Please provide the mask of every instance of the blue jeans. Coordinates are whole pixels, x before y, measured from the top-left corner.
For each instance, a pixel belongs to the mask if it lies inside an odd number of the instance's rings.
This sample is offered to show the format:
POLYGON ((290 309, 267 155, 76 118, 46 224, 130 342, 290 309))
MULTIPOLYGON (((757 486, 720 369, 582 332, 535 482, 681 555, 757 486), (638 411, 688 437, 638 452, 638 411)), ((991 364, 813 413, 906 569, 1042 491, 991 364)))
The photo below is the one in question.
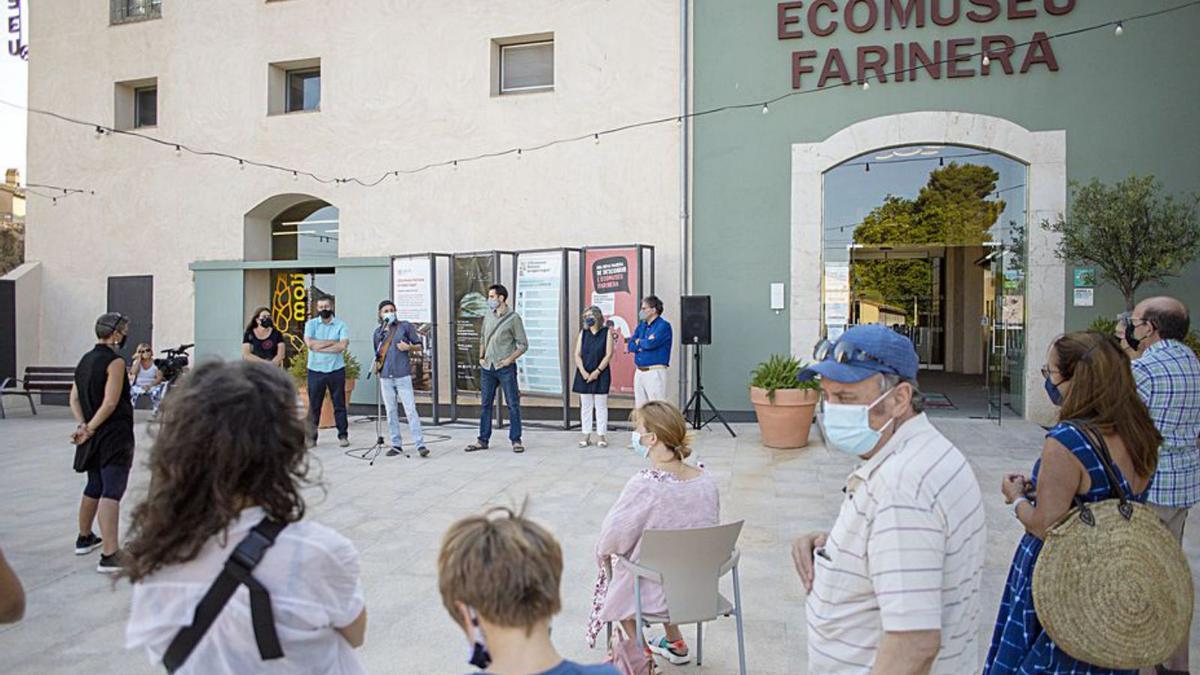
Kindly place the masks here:
POLYGON ((423 437, 421 423, 414 396, 414 390, 411 375, 399 378, 380 378, 383 399, 386 410, 387 420, 391 437, 391 446, 398 447, 402 446, 398 404, 398 398, 403 405, 413 443, 419 448, 425 445, 423 437))
POLYGON ((348 424, 345 393, 346 380, 345 375, 345 369, 341 368, 331 372, 307 370, 307 384, 312 425, 311 438, 317 438, 321 412, 327 388, 330 395, 334 412, 335 422, 339 439, 348 437, 348 424))
POLYGON ((517 383, 517 367, 515 363, 507 367, 496 369, 480 368, 482 408, 480 418, 480 429, 478 439, 482 444, 487 444, 490 438, 492 429, 492 408, 498 386, 503 389, 504 397, 508 407, 510 421, 509 440, 514 443, 521 441, 521 422, 519 393, 517 383))

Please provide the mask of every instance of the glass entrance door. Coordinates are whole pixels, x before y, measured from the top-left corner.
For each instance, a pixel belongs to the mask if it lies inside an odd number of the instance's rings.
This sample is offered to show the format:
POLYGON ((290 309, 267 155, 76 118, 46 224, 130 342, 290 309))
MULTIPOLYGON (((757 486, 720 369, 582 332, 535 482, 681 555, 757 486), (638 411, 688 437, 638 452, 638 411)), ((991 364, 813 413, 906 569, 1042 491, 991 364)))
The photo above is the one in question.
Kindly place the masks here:
POLYGON ((985 316, 981 319, 987 333, 987 343, 985 349, 985 359, 988 418, 1000 422, 1006 402, 1007 377, 1009 370, 1007 336, 1008 332, 1004 315, 1004 286, 1005 250, 1001 245, 988 254, 990 261, 987 271, 988 284, 992 287, 985 301, 985 316))

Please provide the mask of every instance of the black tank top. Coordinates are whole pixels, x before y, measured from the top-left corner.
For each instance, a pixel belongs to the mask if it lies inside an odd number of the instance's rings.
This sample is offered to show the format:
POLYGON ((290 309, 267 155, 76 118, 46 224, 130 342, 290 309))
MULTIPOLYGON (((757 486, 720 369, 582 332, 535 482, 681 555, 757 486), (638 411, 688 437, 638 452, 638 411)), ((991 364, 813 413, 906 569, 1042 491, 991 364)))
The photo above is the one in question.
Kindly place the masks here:
POLYGON ((134 422, 130 383, 126 374, 123 360, 112 348, 98 343, 94 348, 83 356, 75 370, 74 382, 85 422, 93 417, 97 409, 103 404, 107 379, 107 369, 114 360, 122 360, 122 391, 115 410, 97 429, 89 441, 76 448, 75 471, 84 471, 109 465, 130 466, 133 458, 134 440, 133 426, 134 422))

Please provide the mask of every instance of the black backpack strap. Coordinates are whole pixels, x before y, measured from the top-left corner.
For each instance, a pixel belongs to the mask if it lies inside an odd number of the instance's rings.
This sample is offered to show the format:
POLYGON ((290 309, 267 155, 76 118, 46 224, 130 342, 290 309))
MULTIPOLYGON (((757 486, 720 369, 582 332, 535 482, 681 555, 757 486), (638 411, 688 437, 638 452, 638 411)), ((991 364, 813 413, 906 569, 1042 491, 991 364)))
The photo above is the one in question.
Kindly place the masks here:
POLYGON ((238 545, 226 561, 222 571, 196 607, 192 624, 181 629, 172 641, 164 655, 163 662, 168 672, 173 672, 183 665, 240 584, 246 585, 250 593, 251 615, 255 637, 261 658, 267 660, 282 658, 283 654, 275 628, 269 593, 251 573, 286 524, 263 518, 238 545))

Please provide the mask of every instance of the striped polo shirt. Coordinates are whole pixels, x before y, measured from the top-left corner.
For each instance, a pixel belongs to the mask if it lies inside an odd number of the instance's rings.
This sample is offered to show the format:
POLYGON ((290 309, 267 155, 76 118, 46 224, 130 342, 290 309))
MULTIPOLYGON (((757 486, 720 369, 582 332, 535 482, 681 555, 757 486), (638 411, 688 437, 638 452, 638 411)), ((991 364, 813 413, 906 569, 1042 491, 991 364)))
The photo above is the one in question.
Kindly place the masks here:
POLYGON ((824 557, 816 555, 813 589, 807 601, 809 672, 827 675, 869 673, 884 631, 941 630, 941 648, 931 674, 968 675, 980 670, 978 635, 980 612, 979 586, 986 545, 985 518, 979 486, 967 460, 922 414, 902 423, 888 443, 849 476, 840 513, 828 537, 824 557))

